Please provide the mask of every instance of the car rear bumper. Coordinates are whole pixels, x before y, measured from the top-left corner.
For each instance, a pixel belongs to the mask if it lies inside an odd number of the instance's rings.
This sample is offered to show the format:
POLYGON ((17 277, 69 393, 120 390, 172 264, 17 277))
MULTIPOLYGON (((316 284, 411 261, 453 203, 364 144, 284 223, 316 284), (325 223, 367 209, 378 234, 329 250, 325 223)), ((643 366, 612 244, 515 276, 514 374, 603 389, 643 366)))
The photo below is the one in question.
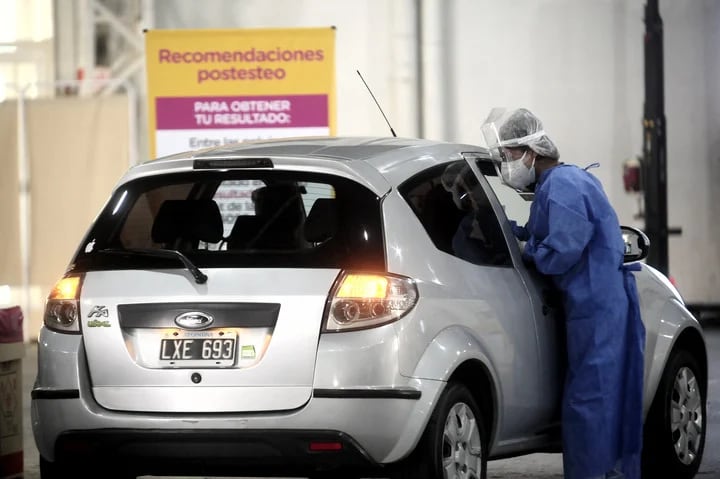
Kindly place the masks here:
MULTIPOLYGON (((283 413, 240 415, 178 415, 126 413, 103 410, 81 391, 74 399, 65 390, 54 399, 47 398, 54 392, 37 390, 32 401, 33 428, 36 443, 41 456, 47 460, 67 462, 92 458, 107 464, 140 463, 143 474, 173 473, 175 462, 185 475, 190 469, 202 475, 237 469, 244 465, 260 468, 263 477, 271 474, 286 475, 341 465, 359 468, 371 468, 398 460, 411 452, 424 427, 420 419, 425 417, 429 406, 424 397, 403 389, 399 394, 404 397, 387 398, 388 390, 375 397, 357 397, 357 391, 346 397, 312 398, 303 408, 283 413), (342 444, 339 448, 326 451, 311 451, 311 441, 342 444)), ((430 384, 431 388, 439 390, 439 384, 430 384)))
POLYGON ((60 434, 56 443, 56 454, 60 461, 56 464, 68 471, 76 471, 80 464, 87 473, 112 465, 137 475, 160 474, 186 475, 191 474, 209 475, 216 474, 268 475, 307 474, 317 471, 372 471, 381 469, 353 439, 342 432, 321 430, 290 431, 276 430, 197 430, 175 429, 158 430, 136 429, 102 429, 90 431, 71 431, 60 434))
MULTIPOLYGON (((318 431, 320 436, 333 435, 342 439, 342 451, 327 451, 327 455, 369 466, 394 462, 410 453, 420 437, 437 398, 445 383, 441 381, 410 379, 391 382, 385 376, 380 380, 367 372, 373 370, 385 375, 390 364, 369 364, 365 372, 365 384, 356 375, 336 385, 323 374, 316 373, 314 392, 303 406, 292 410, 243 413, 236 412, 182 413, 114 411, 100 406, 93 395, 80 337, 52 333, 38 350, 41 364, 32 394, 32 423, 35 440, 41 456, 48 461, 64 460, 72 455, 73 447, 83 448, 85 444, 111 451, 116 448, 115 440, 128 445, 121 447, 124 456, 131 456, 137 452, 139 459, 146 459, 142 451, 149 451, 155 437, 162 452, 177 446, 181 460, 204 468, 208 450, 230 450, 239 457, 255 457, 259 448, 267 452, 262 475, 268 475, 274 467, 271 458, 297 456, 296 452, 303 449, 302 439, 307 431, 318 431), (269 443, 255 440, 269 430, 271 438, 269 443), (112 441, 110 446, 103 445, 103 437, 112 441), (136 442, 146 447, 129 447, 136 442), (245 448, 249 451, 245 454, 236 451, 245 448), (185 444, 196 444, 196 449, 185 444)), ((290 467, 302 469, 322 454, 311 454, 290 467)), ((172 387, 168 387, 168 400, 172 400, 172 387)), ((332 464, 322 457, 321 464, 332 464)), ((219 456, 218 463, 229 461, 219 456)), ((336 364, 344 364, 335 355, 336 364)), ((321 367, 326 370, 331 373, 333 368, 321 367)), ((93 456, 84 452, 83 457, 93 456)))

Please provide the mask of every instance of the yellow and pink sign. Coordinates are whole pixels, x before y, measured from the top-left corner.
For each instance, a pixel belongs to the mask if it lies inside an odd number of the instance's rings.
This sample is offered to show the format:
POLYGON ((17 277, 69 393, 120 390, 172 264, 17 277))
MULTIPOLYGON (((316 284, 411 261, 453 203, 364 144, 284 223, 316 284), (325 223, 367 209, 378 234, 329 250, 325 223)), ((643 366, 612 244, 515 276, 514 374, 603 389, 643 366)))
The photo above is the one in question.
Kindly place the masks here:
POLYGON ((335 29, 317 28, 227 30, 154 30, 146 32, 146 54, 151 158, 184 151, 248 140, 284 137, 333 135, 335 131, 335 29))

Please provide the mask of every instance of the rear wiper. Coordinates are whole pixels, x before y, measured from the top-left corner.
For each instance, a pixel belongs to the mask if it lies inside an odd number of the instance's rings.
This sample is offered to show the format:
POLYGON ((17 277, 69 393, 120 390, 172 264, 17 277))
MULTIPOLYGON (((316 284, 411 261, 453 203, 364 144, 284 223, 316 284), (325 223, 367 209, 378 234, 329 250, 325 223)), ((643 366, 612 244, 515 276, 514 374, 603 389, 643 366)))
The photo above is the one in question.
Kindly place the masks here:
POLYGON ((99 253, 103 253, 121 255, 139 255, 177 259, 181 261, 194 278, 196 283, 203 284, 207 282, 208 277, 183 254, 179 250, 161 249, 131 248, 127 249, 113 248, 107 248, 96 251, 99 253))

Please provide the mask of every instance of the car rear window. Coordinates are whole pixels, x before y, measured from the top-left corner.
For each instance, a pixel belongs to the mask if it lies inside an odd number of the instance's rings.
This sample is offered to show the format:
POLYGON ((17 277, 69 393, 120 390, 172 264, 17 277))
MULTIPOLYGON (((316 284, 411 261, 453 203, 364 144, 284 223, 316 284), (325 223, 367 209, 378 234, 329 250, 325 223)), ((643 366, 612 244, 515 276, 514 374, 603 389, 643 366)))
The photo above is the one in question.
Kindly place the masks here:
POLYGON ((168 174, 138 179, 123 185, 117 189, 78 249, 71 268, 76 271, 115 269, 175 268, 183 266, 175 259, 131 253, 152 250, 178 250, 198 267, 298 267, 385 270, 385 260, 381 221, 380 198, 366 187, 346 178, 331 175, 281 171, 231 170, 168 174))

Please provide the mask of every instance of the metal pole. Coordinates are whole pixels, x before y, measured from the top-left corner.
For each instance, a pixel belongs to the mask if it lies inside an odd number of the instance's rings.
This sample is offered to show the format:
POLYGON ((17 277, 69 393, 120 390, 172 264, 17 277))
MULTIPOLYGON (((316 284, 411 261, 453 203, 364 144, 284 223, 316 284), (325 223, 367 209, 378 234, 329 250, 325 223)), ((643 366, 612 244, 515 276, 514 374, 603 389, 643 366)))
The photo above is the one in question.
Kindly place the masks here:
POLYGON ((23 328, 23 337, 28 338, 28 330, 31 313, 31 296, 30 292, 31 280, 31 203, 30 168, 27 150, 27 135, 26 120, 25 97, 30 85, 16 88, 17 94, 17 150, 19 193, 20 250, 22 293, 22 307, 24 315, 23 328))
POLYGON ((418 138, 425 138, 425 117, 424 94, 425 83, 424 80, 424 50, 423 46, 424 40, 423 13, 423 0, 415 0, 416 46, 416 79, 417 83, 416 87, 417 97, 417 120, 416 129, 418 138))
POLYGON ((138 136, 138 112, 137 103, 139 99, 136 89, 128 79, 123 84, 128 97, 128 118, 129 122, 128 126, 129 142, 129 148, 128 155, 129 167, 132 167, 138 164, 140 155, 138 136))
POLYGON ((449 128, 447 116, 448 89, 446 84, 448 71, 445 71, 447 50, 445 30, 447 4, 441 0, 422 0, 422 20, 421 24, 422 32, 423 91, 422 102, 424 122, 423 128, 424 138, 445 139, 449 137, 449 128))
POLYGON ((644 41, 645 65, 645 97, 643 127, 643 171, 645 206, 645 229, 651 243, 647 262, 665 275, 669 274, 668 255, 667 183, 666 126, 664 103, 663 27, 657 0, 648 0, 645 9, 645 21, 646 29, 644 41))
POLYGON ((144 52, 144 45, 142 39, 139 35, 139 32, 134 31, 126 25, 107 7, 99 1, 95 0, 91 0, 92 10, 97 13, 97 20, 101 20, 109 23, 118 34, 119 34, 131 45, 139 52, 144 52))
POLYGON ((77 24, 77 67, 82 73, 82 79, 86 81, 79 83, 79 94, 82 96, 91 96, 94 92, 91 88, 94 86, 92 80, 94 73, 96 60, 95 55, 95 14, 93 8, 94 0, 77 0, 74 4, 77 24))

